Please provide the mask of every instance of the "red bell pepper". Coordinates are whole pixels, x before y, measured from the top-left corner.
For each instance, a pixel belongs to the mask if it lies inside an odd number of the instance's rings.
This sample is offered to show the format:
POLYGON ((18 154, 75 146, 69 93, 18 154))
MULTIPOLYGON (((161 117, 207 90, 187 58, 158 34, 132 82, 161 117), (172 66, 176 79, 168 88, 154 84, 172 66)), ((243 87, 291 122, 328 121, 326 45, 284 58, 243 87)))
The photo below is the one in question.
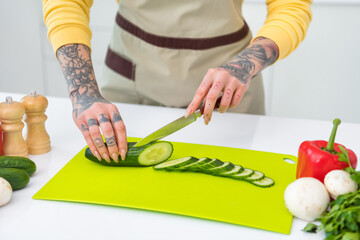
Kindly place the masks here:
POLYGON ((344 146, 340 144, 334 143, 336 134, 337 128, 341 121, 339 119, 335 119, 333 122, 334 125, 328 142, 322 140, 310 141, 306 141, 302 142, 299 148, 298 155, 298 161, 296 178, 307 177, 312 177, 317 179, 323 182, 326 174, 333 170, 339 169, 343 169, 349 167, 348 162, 340 161, 338 153, 342 153, 338 146, 343 146, 348 153, 350 163, 353 168, 356 169, 357 163, 357 157, 353 151, 344 147, 344 146))

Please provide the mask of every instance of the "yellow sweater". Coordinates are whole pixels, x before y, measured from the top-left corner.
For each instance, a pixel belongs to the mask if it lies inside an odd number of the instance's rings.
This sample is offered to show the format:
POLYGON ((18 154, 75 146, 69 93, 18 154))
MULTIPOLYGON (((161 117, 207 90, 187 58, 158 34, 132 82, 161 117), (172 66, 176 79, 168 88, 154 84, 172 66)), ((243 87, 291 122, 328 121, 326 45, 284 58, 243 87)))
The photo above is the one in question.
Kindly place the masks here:
MULTIPOLYGON (((310 7, 313 0, 267 0, 266 2, 268 11, 266 20, 263 26, 254 38, 262 36, 272 40, 278 45, 280 53, 279 59, 283 59, 293 51, 304 38, 312 17, 310 7)), ((89 15, 93 0, 43 0, 43 7, 44 21, 48 28, 48 37, 52 45, 55 52, 62 46, 67 44, 76 43, 87 45, 90 49, 91 32, 89 25, 89 15)))

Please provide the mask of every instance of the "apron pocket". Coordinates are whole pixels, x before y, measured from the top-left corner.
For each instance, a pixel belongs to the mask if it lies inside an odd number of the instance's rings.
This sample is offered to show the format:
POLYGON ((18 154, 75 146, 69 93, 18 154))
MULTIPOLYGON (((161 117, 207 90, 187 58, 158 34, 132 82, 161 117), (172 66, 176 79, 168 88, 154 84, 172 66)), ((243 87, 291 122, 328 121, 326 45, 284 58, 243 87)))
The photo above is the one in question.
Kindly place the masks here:
POLYGON ((105 64, 111 69, 122 76, 130 80, 135 81, 135 64, 134 64, 129 60, 115 52, 109 48, 108 47, 107 56, 106 54, 105 64))

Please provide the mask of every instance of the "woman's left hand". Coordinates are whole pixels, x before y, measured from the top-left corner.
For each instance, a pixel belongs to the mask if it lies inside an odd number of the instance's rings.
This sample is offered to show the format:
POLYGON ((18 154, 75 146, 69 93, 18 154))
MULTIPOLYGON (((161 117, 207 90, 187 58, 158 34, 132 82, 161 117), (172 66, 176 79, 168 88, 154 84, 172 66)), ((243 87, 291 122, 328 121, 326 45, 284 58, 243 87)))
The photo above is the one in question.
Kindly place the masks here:
POLYGON ((276 61, 279 54, 278 46, 271 40, 266 38, 261 37, 258 38, 231 61, 221 67, 209 69, 196 92, 192 101, 187 107, 185 115, 186 117, 195 112, 202 102, 204 102, 204 111, 203 116, 205 124, 208 124, 210 120, 218 97, 222 95, 219 110, 220 113, 224 113, 228 108, 236 107, 240 102, 250 84, 250 80, 259 72, 276 61))

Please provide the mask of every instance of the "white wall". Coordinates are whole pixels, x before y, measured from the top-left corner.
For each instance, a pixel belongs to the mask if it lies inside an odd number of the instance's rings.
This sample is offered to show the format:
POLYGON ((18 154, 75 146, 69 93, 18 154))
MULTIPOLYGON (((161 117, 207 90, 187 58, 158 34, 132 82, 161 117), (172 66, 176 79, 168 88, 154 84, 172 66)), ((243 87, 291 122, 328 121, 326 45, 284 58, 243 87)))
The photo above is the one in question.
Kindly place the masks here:
MULTIPOLYGON (((264 77, 266 92, 266 103, 267 115, 296 118, 331 120, 335 117, 340 117, 343 121, 360 123, 360 112, 356 109, 360 102, 360 76, 358 72, 360 65, 360 49, 357 45, 357 41, 360 37, 360 0, 345 1, 339 0, 315 0, 313 7, 313 19, 306 38, 299 48, 288 57, 264 71, 264 77)), ((20 0, 16 1, 0 0, 0 92, 13 92, 26 94, 32 89, 49 96, 67 97, 66 84, 61 71, 46 37, 46 29, 42 21, 41 0, 20 0)), ((93 52, 92 56, 96 75, 100 82, 103 63, 115 16, 117 5, 115 0, 95 0, 91 13, 91 27, 93 32, 92 47, 93 52)), ((257 31, 265 20, 266 12, 265 0, 245 0, 244 9, 244 15, 253 32, 257 31)))

